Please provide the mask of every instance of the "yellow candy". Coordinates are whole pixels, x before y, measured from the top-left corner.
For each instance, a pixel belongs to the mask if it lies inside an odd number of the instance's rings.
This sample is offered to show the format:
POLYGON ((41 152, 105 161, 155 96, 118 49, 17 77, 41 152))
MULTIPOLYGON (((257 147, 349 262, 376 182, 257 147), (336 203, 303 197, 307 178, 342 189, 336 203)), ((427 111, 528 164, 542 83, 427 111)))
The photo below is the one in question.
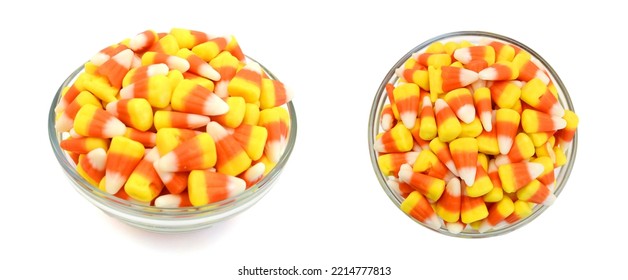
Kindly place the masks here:
POLYGON ((101 100, 106 104, 115 101, 119 90, 111 86, 106 79, 99 78, 89 79, 91 80, 84 81, 84 87, 93 94, 101 100))
POLYGON ((243 124, 256 125, 259 121, 260 111, 258 106, 254 104, 249 103, 245 103, 245 111, 244 116, 242 122, 243 124))
MULTIPOLYGON (((185 79, 183 75, 179 70, 173 69, 174 70, 170 70, 167 75, 168 80, 169 82, 170 90, 172 93, 177 86, 178 86, 179 82, 180 82, 185 79)), ((213 82, 212 84, 212 89, 213 87, 213 82)))
POLYGON ((246 111, 246 104, 244 98, 236 96, 234 97, 228 97, 226 101, 229 107, 229 111, 226 114, 213 117, 212 119, 226 127, 234 128, 239 126, 243 121, 246 111))
POLYGON ((431 44, 426 48, 425 53, 434 53, 436 54, 441 53, 445 53, 445 46, 442 42, 438 41, 431 44))
POLYGON ((479 136, 483 131, 484 130, 479 118, 476 117, 472 122, 468 124, 463 122, 459 123, 461 124, 461 132, 459 136, 460 137, 470 137, 474 138, 479 136))
MULTIPOLYGON (((444 93, 443 89, 442 88, 443 83, 441 75, 442 75, 442 71, 440 67, 428 66, 429 83, 430 93, 430 98, 431 102, 435 102, 438 97, 439 94, 444 93)), ((449 63, 446 64, 449 65, 449 63)))

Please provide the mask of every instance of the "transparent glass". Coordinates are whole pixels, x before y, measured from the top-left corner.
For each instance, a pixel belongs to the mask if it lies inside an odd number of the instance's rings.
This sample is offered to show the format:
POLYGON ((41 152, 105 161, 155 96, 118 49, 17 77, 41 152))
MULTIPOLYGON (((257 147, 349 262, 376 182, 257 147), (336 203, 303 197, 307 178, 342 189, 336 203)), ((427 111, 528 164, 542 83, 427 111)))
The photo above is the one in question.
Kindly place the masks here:
MULTIPOLYGON (((547 61, 546 61, 532 49, 521 43, 508 37, 492 33, 479 31, 460 31, 458 32, 446 33, 428 40, 418 45, 409 51, 394 64, 384 78, 375 95, 370 114, 368 128, 368 142, 371 161, 377 178, 383 189, 388 196, 398 208, 404 199, 386 183, 387 178, 380 170, 378 166, 378 156, 373 146, 377 134, 382 132, 379 121, 382 110, 387 101, 385 87, 387 83, 395 84, 398 80, 394 70, 401 66, 413 53, 424 50, 431 44, 439 41, 444 43, 452 41, 457 42, 464 40, 477 44, 486 39, 512 44, 530 53, 539 63, 539 67, 547 72, 557 89, 560 103, 564 108, 575 112, 572 101, 566 88, 557 74, 547 61)), ((413 220, 431 230, 450 236, 472 238, 496 236, 510 232, 527 224, 544 212, 549 207, 541 205, 537 205, 530 216, 508 226, 483 233, 466 229, 457 234, 452 234, 444 227, 434 230, 408 215, 413 220)), ((568 162, 563 166, 555 170, 556 176, 556 188, 554 193, 557 197, 561 193, 567 182, 575 161, 577 149, 577 131, 570 148, 564 151, 568 162)))
MULTIPOLYGON (((61 134, 55 130, 55 108, 61 97, 62 89, 71 84, 83 70, 83 65, 72 73, 61 85, 55 95, 49 111, 48 126, 49 139, 54 153, 62 169, 71 182, 74 189, 86 199, 107 214, 128 224, 146 230, 160 232, 185 232, 209 227, 214 224, 228 219, 252 206, 264 196, 270 190, 281 173, 290 156, 295 144, 297 129, 297 119, 295 109, 291 101, 284 106, 290 114, 290 129, 286 148, 275 167, 259 182, 242 193, 234 197, 218 202, 199 207, 163 208, 138 204, 119 198, 102 191, 89 183, 77 173, 75 164, 65 151, 60 148, 61 134)), ((260 64, 270 79, 277 79, 267 68, 260 64)))

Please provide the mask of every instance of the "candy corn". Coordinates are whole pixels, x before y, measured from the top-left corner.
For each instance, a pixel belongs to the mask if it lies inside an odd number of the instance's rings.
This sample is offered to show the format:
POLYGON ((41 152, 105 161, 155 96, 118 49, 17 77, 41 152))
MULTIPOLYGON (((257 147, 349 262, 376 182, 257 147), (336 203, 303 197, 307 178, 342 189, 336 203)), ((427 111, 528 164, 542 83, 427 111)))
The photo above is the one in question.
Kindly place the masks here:
POLYGON ((437 229, 441 227, 441 223, 431 206, 427 199, 418 192, 414 191, 415 192, 410 193, 406 199, 402 202, 400 207, 402 211, 414 218, 424 223, 432 229, 437 229))
POLYGON ((512 146, 517 133, 521 116, 515 111, 511 109, 500 109, 496 111, 496 126, 497 138, 499 146, 499 150, 501 154, 508 154, 512 146))
POLYGON ((499 61, 494 64, 484 69, 478 73, 479 78, 483 80, 489 80, 493 81, 500 80, 513 80, 517 78, 519 74, 519 69, 514 66, 511 62, 507 61, 499 61))
POLYGON ((453 140, 458 137, 462 130, 462 128, 458 119, 454 114, 452 110, 446 102, 442 99, 437 99, 434 107, 436 116, 436 120, 438 135, 439 140, 443 142, 449 142, 453 140))
POLYGON ((144 98, 149 102, 151 106, 158 108, 165 108, 170 104, 172 91, 170 85, 170 81, 167 76, 161 75, 155 75, 141 80, 131 84, 121 89, 120 94, 121 99, 140 98, 144 98))
POLYGON ((455 113, 458 118, 465 123, 470 124, 475 118, 476 112, 473 101, 473 98, 469 90, 465 88, 461 88, 449 92, 446 94, 444 99, 451 108, 455 113))
POLYGON ((129 41, 129 46, 133 51, 138 52, 143 52, 147 50, 160 39, 158 35, 154 30, 147 30, 138 34, 129 41))
POLYGON ((460 182, 456 177, 447 183, 445 190, 443 194, 436 204, 435 211, 444 221, 451 223, 457 222, 460 218, 461 202, 461 189, 460 182))
POLYGON ((150 104, 146 99, 140 98, 133 98, 131 99, 124 99, 115 101, 107 104, 106 111, 110 113, 128 126, 141 131, 146 131, 152 127, 153 123, 153 112, 150 104))
POLYGON ((202 127, 210 122, 210 118, 206 116, 202 115, 173 111, 162 110, 157 110, 154 114, 154 127, 158 130, 169 127, 190 129, 202 127))
POLYGON ((248 156, 244 149, 240 145, 235 138, 229 134, 221 125, 215 122, 208 123, 206 128, 207 132, 215 140, 217 158, 216 167, 217 171, 224 174, 235 176, 241 173, 250 167, 252 161, 248 156))
POLYGON ((105 189, 108 193, 113 194, 117 193, 127 180, 144 155, 145 151, 144 147, 141 143, 134 141, 122 136, 117 136, 112 139, 111 144, 107 153, 106 172, 105 177, 106 181, 105 185, 105 189))
POLYGON ((406 152, 411 150, 413 145, 413 139, 411 134, 409 130, 402 123, 398 123, 395 127, 388 131, 383 133, 376 141, 374 145, 375 149, 379 152, 389 153, 392 152, 406 152))
POLYGON ((194 82, 187 80, 183 80, 178 85, 172 94, 171 105, 174 110, 190 113, 212 116, 226 114, 229 110, 228 104, 212 92, 194 82))
POLYGON ((199 169, 207 169, 213 167, 216 163, 216 148, 215 143, 211 136, 205 133, 201 133, 191 139, 184 141, 171 151, 162 156, 157 162, 156 160, 157 170, 167 172, 188 171, 199 169))
POLYGON ((283 83, 277 80, 262 78, 261 83, 260 95, 259 99, 260 103, 260 109, 265 109, 280 106, 287 103, 292 99, 294 94, 290 89, 285 87, 283 83))
POLYGON ((145 156, 137 165, 129 177, 124 186, 125 192, 131 197, 139 201, 150 202, 160 194, 162 189, 164 186, 159 176, 153 167, 153 163, 160 157, 157 149, 152 149, 147 151, 145 156))
POLYGON ((171 208, 188 207, 192 206, 191 202, 190 202, 188 193, 186 191, 185 193, 175 194, 167 194, 159 196, 155 199, 154 204, 156 207, 165 208, 171 208))
POLYGON ((406 128, 411 129, 414 127, 417 117, 419 110, 419 97, 420 88, 415 84, 407 83, 397 86, 393 91, 396 106, 401 120, 406 127, 406 128))
POLYGON ((400 166, 399 176, 400 180, 407 183, 412 186, 418 191, 422 194, 428 199, 432 201, 437 201, 443 193, 445 186, 445 181, 420 173, 416 173, 412 171, 412 167, 408 164, 404 164, 400 166))
POLYGON ((503 165, 498 168, 499 177, 501 181, 503 190, 508 193, 512 193, 518 190, 523 187, 542 174, 544 170, 543 164, 531 162, 523 161, 516 163, 511 163, 503 165))
POLYGON ((419 135, 421 139, 426 140, 430 140, 437 136, 437 127, 434 112, 430 98, 426 95, 423 99, 421 111, 420 116, 420 124, 419 135))
POLYGON ((207 170, 194 170, 190 172, 188 180, 188 188, 189 200, 193 206, 200 206, 219 201, 235 196, 241 193, 246 189, 246 185, 245 181, 239 178, 207 170))
POLYGON ((80 154, 78 161, 77 167, 77 172, 91 184, 94 185, 98 185, 102 178, 105 176, 107 157, 106 151, 102 148, 96 148, 85 154, 80 154))
POLYGON ((521 117, 521 123, 523 130, 527 133, 554 131, 562 129, 566 127, 567 123, 564 119, 556 116, 552 116, 535 110, 527 109, 522 112, 521 117))
POLYGON ((227 86, 227 90, 231 96, 239 96, 243 97, 247 103, 254 103, 258 101, 260 97, 261 91, 261 87, 262 79, 261 74, 262 70, 259 64, 253 62, 248 64, 244 67, 238 71, 236 73, 227 86))
POLYGON ((124 134, 126 130, 126 125, 109 113, 102 109, 91 104, 86 104, 77 112, 73 126, 75 132, 82 136, 106 138, 110 138, 124 134))
POLYGON ((508 196, 504 196, 502 200, 492 205, 488 210, 488 214, 487 218, 483 221, 478 230, 481 233, 485 232, 492 228, 512 214, 514 211, 514 204, 512 200, 508 196))
POLYGON ((452 158, 457 170, 460 177, 466 184, 470 186, 474 184, 475 179, 476 175, 476 166, 478 151, 478 147, 477 140, 473 138, 459 138, 452 141, 449 146, 451 152, 452 158))

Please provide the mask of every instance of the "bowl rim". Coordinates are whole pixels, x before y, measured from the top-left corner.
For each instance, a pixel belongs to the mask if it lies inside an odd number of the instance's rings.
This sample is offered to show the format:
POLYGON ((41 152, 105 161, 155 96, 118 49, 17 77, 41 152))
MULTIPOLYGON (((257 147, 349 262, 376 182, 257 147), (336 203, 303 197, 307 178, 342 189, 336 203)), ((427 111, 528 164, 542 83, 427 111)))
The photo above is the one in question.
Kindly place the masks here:
MULTIPOLYGON (((567 109, 576 112, 567 89, 557 73, 545 59, 528 46, 516 40, 506 36, 486 31, 454 31, 435 36, 414 47, 399 59, 390 69, 383 79, 375 94, 370 112, 368 126, 368 144, 372 167, 380 185, 389 198, 398 208, 403 200, 400 195, 394 193, 386 183, 387 178, 380 170, 378 164, 378 154, 373 145, 377 134, 380 130, 379 118, 384 105, 387 99, 385 90, 386 84, 399 81, 394 70, 400 67, 410 58, 413 53, 426 49, 431 43, 448 40, 459 41, 468 38, 474 38, 478 39, 485 38, 496 40, 512 44, 527 52, 539 62, 539 66, 546 69, 552 82, 556 87, 561 105, 567 109)), ((482 238, 502 235, 515 230, 529 223, 543 213, 550 206, 536 205, 531 215, 507 226, 482 233, 476 232, 462 232, 455 234, 442 227, 434 229, 415 219, 402 211, 407 216, 424 227, 436 232, 453 237, 470 238, 482 238)), ((557 198, 564 188, 575 163, 578 139, 578 131, 577 129, 569 149, 565 151, 567 163, 561 167, 555 179, 556 185, 553 193, 557 198)))
MULTIPOLYGON (((82 65, 76 69, 62 82, 54 96, 48 115, 48 133, 53 152, 58 162, 77 190, 91 199, 105 204, 109 207, 115 207, 119 210, 128 210, 139 216, 159 219, 178 218, 195 218, 199 216, 219 215, 224 212, 232 212, 232 208, 242 205, 248 205, 248 201, 256 201, 257 197, 264 194, 272 187, 272 183, 276 180, 287 163, 296 143, 297 133, 297 116, 292 100, 283 105, 287 109, 290 119, 290 124, 286 147, 283 153, 274 167, 261 180, 234 197, 201 206, 179 207, 158 207, 120 198, 99 189, 88 182, 75 170, 76 164, 72 161, 64 150, 60 148, 61 133, 57 132, 55 125, 56 114, 55 109, 61 98, 63 89, 71 84, 86 67, 82 65)), ((277 80, 276 76, 265 66, 247 55, 247 59, 258 64, 270 79, 277 80)), ((96 205, 101 209, 101 205, 96 205)))

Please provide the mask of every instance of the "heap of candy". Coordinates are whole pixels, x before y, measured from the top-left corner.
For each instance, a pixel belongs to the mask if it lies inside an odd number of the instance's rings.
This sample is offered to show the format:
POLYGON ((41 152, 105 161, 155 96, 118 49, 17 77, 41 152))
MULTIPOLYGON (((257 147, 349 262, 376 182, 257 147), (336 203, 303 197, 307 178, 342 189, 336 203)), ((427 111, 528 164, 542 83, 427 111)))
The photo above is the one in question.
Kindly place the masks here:
POLYGON ((200 206, 235 196, 256 183, 276 165, 287 145, 290 126, 289 112, 282 106, 290 100, 293 94, 279 81, 269 78, 260 65, 247 59, 234 36, 219 37, 192 30, 174 28, 168 33, 157 33, 151 29, 103 49, 86 63, 84 69, 71 86, 64 88, 56 110, 55 128, 65 136, 60 145, 75 161, 77 171, 84 179, 100 189, 118 197, 149 205, 164 207, 200 206))

